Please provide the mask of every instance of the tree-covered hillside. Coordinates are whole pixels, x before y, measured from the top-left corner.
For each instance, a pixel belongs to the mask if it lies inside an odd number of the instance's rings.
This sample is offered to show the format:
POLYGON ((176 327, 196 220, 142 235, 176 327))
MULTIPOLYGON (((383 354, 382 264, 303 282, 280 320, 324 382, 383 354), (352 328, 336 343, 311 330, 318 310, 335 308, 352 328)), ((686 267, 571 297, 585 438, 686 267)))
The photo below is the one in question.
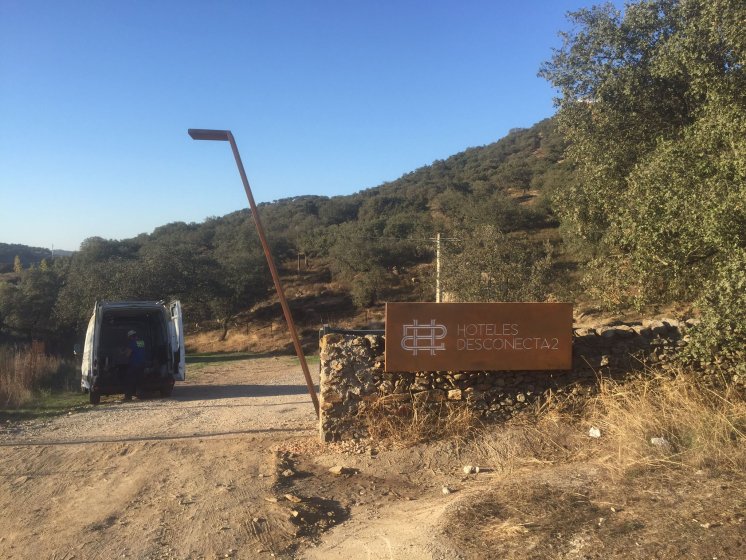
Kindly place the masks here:
MULTIPOLYGON (((528 129, 515 130, 494 144, 470 149, 407 174, 397 180, 346 197, 299 197, 260 206, 262 219, 272 239, 284 239, 287 251, 329 258, 332 270, 337 278, 349 284, 356 302, 362 306, 375 302, 385 282, 386 271, 433 260, 435 233, 456 242, 444 247, 444 251, 459 252, 458 243, 478 226, 489 227, 503 234, 536 230, 554 224, 548 198, 559 184, 570 180, 572 170, 561 162, 564 145, 551 120, 545 120, 528 129)), ((472 273, 474 283, 484 270, 461 270, 463 278, 472 273)), ((446 288, 457 292, 461 286, 452 285, 446 288)))
POLYGON ((51 250, 37 247, 32 247, 20 244, 14 244, 0 243, 0 273, 11 272, 15 266, 22 266, 27 267, 39 265, 44 258, 48 260, 56 256, 69 256, 72 252, 58 250, 53 253, 51 250))
MULTIPOLYGON (((547 263, 545 248, 527 239, 525 233, 554 223, 546 196, 571 174, 561 162, 564 145, 550 119, 527 129, 515 130, 496 143, 466 151, 411 172, 397 180, 347 196, 330 197, 304 196, 260 204, 259 211, 276 259, 279 263, 303 254, 328 267, 336 282, 348 289, 355 304, 363 308, 380 300, 399 271, 432 261, 434 254, 433 238, 439 231, 447 241, 443 252, 453 254, 452 264, 474 230, 495 232, 501 238, 501 259, 484 257, 481 267, 459 271, 460 283, 448 286, 448 268, 443 272, 446 288, 467 298, 474 285, 494 283, 499 267, 513 261, 511 271, 518 283, 532 274, 535 258, 547 263)), ((144 299, 178 297, 183 301, 191 322, 211 320, 220 322, 226 331, 236 316, 271 294, 271 283, 249 211, 241 210, 220 218, 211 218, 200 224, 173 223, 128 240, 87 239, 73 256, 52 260, 44 269, 24 267, 20 273, 0 282, 0 327, 5 333, 23 337, 48 338, 82 332, 95 299, 144 299)), ((509 293, 507 297, 540 299, 546 290, 546 281, 509 293)), ((433 282, 428 282, 424 292, 414 289, 397 297, 433 298, 433 282)))

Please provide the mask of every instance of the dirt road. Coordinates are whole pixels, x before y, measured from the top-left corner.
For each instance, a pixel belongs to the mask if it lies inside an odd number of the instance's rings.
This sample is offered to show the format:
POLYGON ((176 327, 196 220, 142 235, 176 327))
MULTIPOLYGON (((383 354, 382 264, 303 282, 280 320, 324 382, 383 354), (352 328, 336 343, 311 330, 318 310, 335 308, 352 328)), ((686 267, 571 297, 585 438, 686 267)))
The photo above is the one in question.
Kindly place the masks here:
POLYGON ((126 403, 116 397, 105 398, 101 405, 50 420, 5 425, 0 435, 1 475, 0 504, 0 558, 103 558, 255 558, 290 551, 297 528, 284 505, 276 503, 273 491, 277 470, 276 444, 314 436, 315 414, 296 360, 289 358, 270 358, 238 362, 212 363, 175 388, 172 398, 136 400, 126 403))
POLYGON ((212 363, 176 386, 170 399, 155 398, 125 402, 120 397, 105 397, 101 404, 49 420, 0 425, 1 480, 0 497, 0 559, 99 559, 122 558, 148 559, 187 558, 406 558, 410 560, 452 558, 433 543, 430 528, 448 503, 429 473, 423 480, 418 464, 438 465, 439 450, 411 451, 412 456, 377 454, 368 449, 325 448, 318 442, 316 417, 297 361, 289 357, 212 363), (341 461, 353 471, 353 475, 336 476, 328 470, 341 461))
POLYGON ((315 415, 299 367, 291 357, 212 363, 175 388, 172 398, 125 401, 107 397, 102 404, 49 420, 0 424, 0 559, 180 559, 253 558, 463 560, 497 557, 513 560, 533 558, 593 559, 620 558, 742 558, 746 543, 743 534, 746 487, 742 474, 674 469, 642 471, 620 478, 607 468, 608 454, 597 462, 564 462, 510 427, 492 429, 495 437, 487 448, 444 441, 398 449, 372 449, 364 442, 324 447, 317 440, 315 415), (478 476, 464 475, 464 464, 487 465, 478 476), (334 466, 345 466, 343 476, 329 472, 334 466))

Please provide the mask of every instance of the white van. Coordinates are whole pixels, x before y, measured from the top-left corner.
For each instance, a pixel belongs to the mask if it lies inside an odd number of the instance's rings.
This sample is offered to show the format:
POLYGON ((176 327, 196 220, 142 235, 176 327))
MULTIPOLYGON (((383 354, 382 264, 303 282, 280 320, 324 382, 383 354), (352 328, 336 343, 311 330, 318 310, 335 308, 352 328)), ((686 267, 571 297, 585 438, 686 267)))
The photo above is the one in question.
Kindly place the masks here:
POLYGON ((124 393, 127 362, 128 331, 134 330, 145 343, 146 362, 143 378, 138 380, 137 392, 158 390, 164 398, 171 394, 175 381, 183 381, 185 377, 185 353, 181 305, 179 301, 167 303, 163 301, 103 301, 96 303, 87 329, 81 367, 81 387, 84 392, 89 392, 91 404, 98 404, 102 395, 124 393))

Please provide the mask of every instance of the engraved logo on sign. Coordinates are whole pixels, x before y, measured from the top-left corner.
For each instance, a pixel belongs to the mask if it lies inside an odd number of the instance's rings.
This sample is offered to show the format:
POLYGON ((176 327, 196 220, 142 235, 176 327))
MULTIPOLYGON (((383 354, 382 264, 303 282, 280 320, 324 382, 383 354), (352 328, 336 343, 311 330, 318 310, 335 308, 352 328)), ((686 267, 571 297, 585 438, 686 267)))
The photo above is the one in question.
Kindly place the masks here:
POLYGON ((431 356, 435 355, 436 351, 441 351, 445 350, 445 343, 437 343, 446 337, 447 333, 446 325, 436 324, 435 319, 432 319, 429 324, 421 325, 415 319, 412 324, 407 324, 403 325, 403 337, 401 341, 401 346, 404 350, 411 351, 413 356, 417 356, 419 351, 429 351, 431 356))

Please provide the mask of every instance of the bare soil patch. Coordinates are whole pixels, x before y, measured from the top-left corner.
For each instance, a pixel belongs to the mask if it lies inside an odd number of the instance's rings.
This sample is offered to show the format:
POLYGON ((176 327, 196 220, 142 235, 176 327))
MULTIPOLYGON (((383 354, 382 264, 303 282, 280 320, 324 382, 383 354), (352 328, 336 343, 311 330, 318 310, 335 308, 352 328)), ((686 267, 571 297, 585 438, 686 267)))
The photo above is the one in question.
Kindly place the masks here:
POLYGON ((746 553, 744 534, 745 479, 733 476, 710 476, 704 472, 696 474, 680 472, 642 472, 616 482, 595 466, 579 464, 524 474, 499 481, 449 512, 444 522, 444 536, 462 559, 475 559, 489 557, 513 559, 560 558, 604 559, 611 558, 649 559, 706 558, 742 558, 746 553))

